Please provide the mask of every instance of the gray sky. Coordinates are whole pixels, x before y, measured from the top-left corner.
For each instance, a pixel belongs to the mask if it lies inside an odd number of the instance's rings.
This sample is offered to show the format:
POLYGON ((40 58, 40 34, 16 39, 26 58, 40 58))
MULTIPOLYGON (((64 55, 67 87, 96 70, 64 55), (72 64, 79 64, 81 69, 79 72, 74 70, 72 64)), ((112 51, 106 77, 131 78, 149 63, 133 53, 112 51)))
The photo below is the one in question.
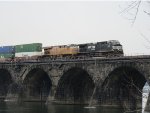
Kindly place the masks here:
POLYGON ((73 1, 69 2, 65 1, 44 1, 46 2, 38 1, 30 1, 26 2, 20 1, 9 1, 5 2, 0 0, 0 45, 11 45, 28 43, 39 42, 43 43, 43 46, 57 45, 62 44, 74 44, 90 42, 94 42, 108 40, 119 40, 123 46, 125 54, 150 54, 150 45, 140 34, 144 34, 148 39, 150 35, 150 17, 143 13, 144 8, 148 8, 147 3, 142 3, 134 26, 131 26, 130 20, 124 19, 131 16, 124 14, 120 14, 124 7, 126 7, 126 2, 109 1, 105 2, 99 1, 91 2, 93 1, 73 1))

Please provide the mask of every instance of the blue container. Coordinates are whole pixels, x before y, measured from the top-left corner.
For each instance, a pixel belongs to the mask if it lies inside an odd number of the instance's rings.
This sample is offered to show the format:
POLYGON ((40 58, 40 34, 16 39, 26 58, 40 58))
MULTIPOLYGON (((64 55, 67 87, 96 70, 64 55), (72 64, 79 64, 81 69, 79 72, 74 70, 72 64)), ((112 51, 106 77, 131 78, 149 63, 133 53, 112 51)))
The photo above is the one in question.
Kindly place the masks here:
POLYGON ((11 54, 15 53, 15 46, 0 46, 0 54, 9 54, 7 53, 11 54))

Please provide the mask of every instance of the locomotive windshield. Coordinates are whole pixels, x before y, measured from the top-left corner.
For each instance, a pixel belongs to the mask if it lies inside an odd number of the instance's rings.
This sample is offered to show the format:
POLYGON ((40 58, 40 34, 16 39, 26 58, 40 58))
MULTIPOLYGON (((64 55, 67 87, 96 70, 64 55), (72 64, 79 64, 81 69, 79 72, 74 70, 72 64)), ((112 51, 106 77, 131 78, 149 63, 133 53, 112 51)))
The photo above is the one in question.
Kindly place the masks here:
POLYGON ((113 45, 120 45, 120 42, 116 40, 111 40, 107 42, 111 43, 113 45))

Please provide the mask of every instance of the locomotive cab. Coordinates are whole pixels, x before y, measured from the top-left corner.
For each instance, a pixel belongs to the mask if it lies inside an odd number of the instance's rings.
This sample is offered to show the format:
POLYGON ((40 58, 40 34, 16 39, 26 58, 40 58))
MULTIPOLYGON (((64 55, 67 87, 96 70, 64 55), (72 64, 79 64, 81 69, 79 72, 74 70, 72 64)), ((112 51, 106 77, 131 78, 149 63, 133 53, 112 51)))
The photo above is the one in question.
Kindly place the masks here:
POLYGON ((119 41, 115 40, 110 40, 112 41, 108 41, 109 44, 112 48, 112 50, 122 50, 122 46, 119 41))
POLYGON ((111 40, 109 41, 108 41, 110 48, 111 46, 112 51, 114 51, 114 55, 124 56, 123 55, 123 50, 122 46, 119 41, 115 40, 111 40))

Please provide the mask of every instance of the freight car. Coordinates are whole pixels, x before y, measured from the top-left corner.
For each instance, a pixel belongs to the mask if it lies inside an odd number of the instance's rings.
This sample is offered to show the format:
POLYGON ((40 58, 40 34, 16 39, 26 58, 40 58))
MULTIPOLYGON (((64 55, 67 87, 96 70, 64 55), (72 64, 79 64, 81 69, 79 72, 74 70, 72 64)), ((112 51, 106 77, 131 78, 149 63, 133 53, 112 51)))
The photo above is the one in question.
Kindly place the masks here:
POLYGON ((42 43, 32 43, 30 44, 26 44, 16 45, 15 48, 16 52, 15 53, 15 57, 28 57, 41 55, 42 49, 42 43))
POLYGON ((43 55, 42 52, 42 43, 29 43, 31 44, 26 44, 16 45, 15 48, 16 52, 15 53, 15 59, 13 60, 17 61, 21 61, 32 60, 37 60, 39 56, 43 55))
POLYGON ((46 47, 42 48, 44 49, 44 56, 52 58, 60 58, 58 57, 67 58, 69 57, 70 58, 93 57, 118 57, 123 56, 123 51, 122 46, 119 41, 115 40, 109 40, 111 41, 107 41, 92 43, 79 44, 75 45, 76 44, 70 45, 54 46, 46 47))
POLYGON ((28 44, 23 44, 12 46, 0 46, 0 62, 11 62, 9 61, 13 62, 28 61, 37 61, 39 57, 43 55, 42 48, 42 43, 32 43, 28 44))
POLYGON ((0 46, 0 62, 7 61, 12 61, 10 60, 14 59, 15 55, 15 46, 0 46))

